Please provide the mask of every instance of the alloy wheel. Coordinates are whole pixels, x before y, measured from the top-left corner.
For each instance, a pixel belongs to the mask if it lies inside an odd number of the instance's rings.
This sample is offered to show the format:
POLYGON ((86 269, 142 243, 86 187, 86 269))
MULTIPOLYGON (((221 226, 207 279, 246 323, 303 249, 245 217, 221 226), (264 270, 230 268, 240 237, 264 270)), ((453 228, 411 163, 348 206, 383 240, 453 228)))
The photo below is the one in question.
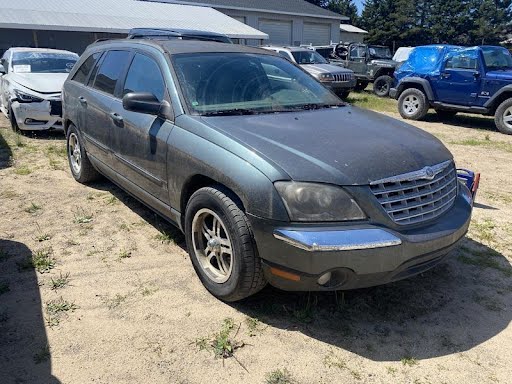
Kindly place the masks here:
POLYGON ((420 102, 419 98, 413 95, 409 95, 404 99, 403 104, 403 108, 404 112, 408 115, 413 115, 419 110, 420 106, 420 102))
POLYGON ((507 128, 512 129, 512 107, 510 107, 506 109, 503 115, 503 122, 507 128))
POLYGON ((79 141, 77 136, 74 132, 69 135, 68 154, 73 171, 75 174, 79 174, 81 170, 81 150, 79 141))

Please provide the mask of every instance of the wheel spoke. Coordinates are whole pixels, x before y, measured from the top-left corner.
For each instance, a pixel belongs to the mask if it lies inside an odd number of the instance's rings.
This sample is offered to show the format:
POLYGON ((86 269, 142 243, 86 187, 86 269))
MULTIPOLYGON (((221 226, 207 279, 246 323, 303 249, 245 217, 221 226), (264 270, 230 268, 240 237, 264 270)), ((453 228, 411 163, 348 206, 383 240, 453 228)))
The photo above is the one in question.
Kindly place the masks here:
POLYGON ((217 259, 219 267, 222 273, 227 274, 229 271, 229 266, 226 262, 225 258, 221 256, 221 254, 217 256, 217 259))
POLYGON ((211 235, 211 231, 207 226, 205 222, 203 222, 202 229, 202 233, 204 237, 208 240, 210 240, 212 236, 211 235))
POLYGON ((504 116, 504 121, 508 123, 512 122, 512 114, 510 115, 504 116))

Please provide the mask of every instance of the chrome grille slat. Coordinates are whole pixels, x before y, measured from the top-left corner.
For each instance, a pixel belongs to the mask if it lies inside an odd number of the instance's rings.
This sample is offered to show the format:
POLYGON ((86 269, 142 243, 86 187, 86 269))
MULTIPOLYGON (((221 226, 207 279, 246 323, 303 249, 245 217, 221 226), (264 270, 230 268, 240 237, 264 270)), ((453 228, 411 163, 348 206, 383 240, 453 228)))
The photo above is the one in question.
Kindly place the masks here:
POLYGON ((403 175, 399 175, 371 183, 370 187, 373 193, 383 208, 394 222, 401 225, 420 223, 437 217, 448 210, 454 203, 458 188, 456 171, 453 161, 449 161, 403 175))
POLYGON ((353 75, 349 74, 341 73, 343 74, 334 74, 334 80, 337 82, 346 82, 351 80, 353 75))

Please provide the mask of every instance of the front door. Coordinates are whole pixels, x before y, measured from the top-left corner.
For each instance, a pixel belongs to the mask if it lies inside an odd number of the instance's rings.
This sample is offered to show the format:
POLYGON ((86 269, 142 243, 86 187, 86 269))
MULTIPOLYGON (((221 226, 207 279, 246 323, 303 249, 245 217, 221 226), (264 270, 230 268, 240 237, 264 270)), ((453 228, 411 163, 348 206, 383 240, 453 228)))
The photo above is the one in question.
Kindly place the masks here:
POLYGON ((434 89, 437 95, 436 99, 444 103, 468 106, 474 105, 477 99, 481 86, 481 73, 478 69, 478 59, 469 52, 464 51, 454 53, 448 57, 443 65, 439 75, 433 76, 434 89))
MULTIPOLYGON (((162 202, 168 202, 167 175, 167 139, 174 125, 163 117, 124 110, 121 99, 117 99, 111 107, 112 112, 118 117, 114 131, 113 140, 113 148, 115 160, 115 167, 119 174, 135 184, 162 202)), ((160 67, 155 59, 147 54, 135 53, 126 76, 120 97, 133 92, 139 92, 152 93, 159 101, 168 100, 167 89, 160 67)))
POLYGON ((364 78, 367 76, 366 71, 367 65, 366 61, 367 55, 367 51, 366 46, 362 45, 354 44, 349 47, 348 59, 347 64, 347 68, 352 70, 358 78, 362 77, 364 78))

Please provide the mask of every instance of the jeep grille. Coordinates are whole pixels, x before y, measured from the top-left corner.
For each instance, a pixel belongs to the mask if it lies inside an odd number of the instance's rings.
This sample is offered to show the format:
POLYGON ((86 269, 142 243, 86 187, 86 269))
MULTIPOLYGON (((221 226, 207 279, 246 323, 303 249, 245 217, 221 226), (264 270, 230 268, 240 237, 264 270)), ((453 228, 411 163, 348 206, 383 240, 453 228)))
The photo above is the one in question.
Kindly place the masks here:
POLYGON ((351 81, 353 77, 351 73, 337 73, 339 74, 334 74, 334 81, 339 82, 344 82, 351 81))
POLYGON ((451 208, 457 195, 457 178, 455 166, 451 160, 443 163, 417 171, 372 182, 370 186, 372 191, 384 209, 394 222, 401 225, 421 223, 439 216, 451 208))

